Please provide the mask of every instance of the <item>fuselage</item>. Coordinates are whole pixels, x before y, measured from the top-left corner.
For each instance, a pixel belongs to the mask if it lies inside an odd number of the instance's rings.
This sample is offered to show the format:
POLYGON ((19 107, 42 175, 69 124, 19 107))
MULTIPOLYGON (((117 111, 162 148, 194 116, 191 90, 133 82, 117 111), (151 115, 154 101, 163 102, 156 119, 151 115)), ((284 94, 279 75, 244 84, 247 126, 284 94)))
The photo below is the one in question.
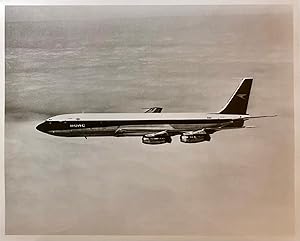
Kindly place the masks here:
POLYGON ((109 136, 142 136, 151 133, 162 131, 167 131, 171 136, 181 134, 188 131, 193 131, 200 130, 204 128, 217 128, 229 123, 225 128, 239 128, 243 127, 244 122, 243 118, 248 117, 248 115, 240 115, 208 113, 79 113, 75 114, 70 114, 60 115, 49 118, 44 122, 35 127, 40 131, 51 135, 69 137, 109 136))

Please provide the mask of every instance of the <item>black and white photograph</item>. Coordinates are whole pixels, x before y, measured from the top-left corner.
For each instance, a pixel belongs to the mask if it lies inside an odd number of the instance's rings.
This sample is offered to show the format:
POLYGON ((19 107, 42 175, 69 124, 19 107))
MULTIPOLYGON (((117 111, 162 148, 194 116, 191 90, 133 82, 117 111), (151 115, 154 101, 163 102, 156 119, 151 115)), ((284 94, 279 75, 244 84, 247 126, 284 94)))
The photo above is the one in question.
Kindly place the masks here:
POLYGON ((223 236, 291 236, 295 233, 294 145, 293 6, 277 5, 84 5, 5 6, 5 197, 5 234, 12 235, 176 235, 223 236))

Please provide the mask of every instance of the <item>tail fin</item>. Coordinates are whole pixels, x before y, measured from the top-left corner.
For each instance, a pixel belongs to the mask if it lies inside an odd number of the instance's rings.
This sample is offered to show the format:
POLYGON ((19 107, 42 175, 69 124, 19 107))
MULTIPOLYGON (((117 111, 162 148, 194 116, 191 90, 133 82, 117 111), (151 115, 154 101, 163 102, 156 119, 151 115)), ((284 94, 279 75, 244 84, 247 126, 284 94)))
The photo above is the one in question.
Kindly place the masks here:
POLYGON ((253 78, 244 78, 227 103, 219 112, 221 114, 239 114, 243 115, 247 114, 247 109, 250 93, 253 80, 253 78))

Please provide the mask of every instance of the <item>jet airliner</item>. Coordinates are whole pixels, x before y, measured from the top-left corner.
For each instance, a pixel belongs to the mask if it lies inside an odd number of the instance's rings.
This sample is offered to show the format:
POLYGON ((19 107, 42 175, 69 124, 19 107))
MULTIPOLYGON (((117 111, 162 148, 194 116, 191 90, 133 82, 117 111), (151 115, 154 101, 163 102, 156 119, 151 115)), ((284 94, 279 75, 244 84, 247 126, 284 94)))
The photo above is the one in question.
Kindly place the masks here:
POLYGON ((247 113, 247 109, 253 78, 244 78, 227 103, 220 111, 213 113, 161 113, 162 107, 154 107, 150 108, 144 113, 83 113, 58 115, 47 119, 36 127, 37 130, 51 135, 65 137, 78 137, 105 136, 123 137, 132 136, 141 136, 143 144, 157 144, 172 143, 172 136, 180 135, 180 141, 184 143, 197 143, 211 140, 211 134, 221 130, 246 128, 244 122, 253 118, 272 117, 276 116, 251 116, 247 113))

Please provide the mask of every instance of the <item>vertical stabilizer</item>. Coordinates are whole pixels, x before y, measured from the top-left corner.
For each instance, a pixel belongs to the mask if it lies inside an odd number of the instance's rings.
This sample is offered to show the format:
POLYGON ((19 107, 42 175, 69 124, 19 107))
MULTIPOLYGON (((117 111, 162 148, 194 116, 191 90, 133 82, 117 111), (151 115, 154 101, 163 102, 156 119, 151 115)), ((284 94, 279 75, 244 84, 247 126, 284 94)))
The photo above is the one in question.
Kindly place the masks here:
POLYGON ((229 100, 225 106, 218 112, 221 114, 238 114, 243 115, 247 114, 247 109, 250 93, 253 80, 253 78, 244 78, 229 100))

